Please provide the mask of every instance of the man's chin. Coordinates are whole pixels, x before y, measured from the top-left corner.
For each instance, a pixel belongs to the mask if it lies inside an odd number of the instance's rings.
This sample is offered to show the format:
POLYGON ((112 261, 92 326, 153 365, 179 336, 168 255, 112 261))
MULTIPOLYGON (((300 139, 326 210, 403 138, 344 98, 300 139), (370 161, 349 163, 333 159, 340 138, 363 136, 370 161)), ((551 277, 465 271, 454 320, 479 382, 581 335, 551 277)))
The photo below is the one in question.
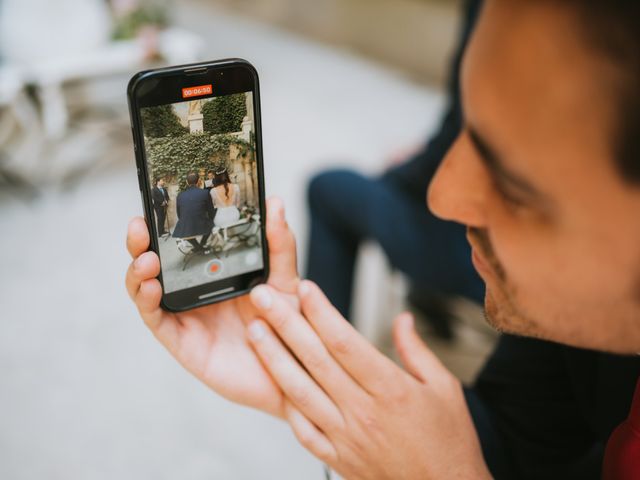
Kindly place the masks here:
POLYGON ((500 316, 499 309, 491 292, 488 287, 486 290, 484 304, 484 316, 487 323, 493 328, 500 332, 504 331, 504 327, 500 321, 500 316))
POLYGON ((537 336, 537 329, 535 324, 519 313, 518 309, 515 306, 501 291, 497 293, 487 286, 486 290, 484 306, 484 315, 487 322, 491 327, 502 333, 507 333, 534 337, 537 336))

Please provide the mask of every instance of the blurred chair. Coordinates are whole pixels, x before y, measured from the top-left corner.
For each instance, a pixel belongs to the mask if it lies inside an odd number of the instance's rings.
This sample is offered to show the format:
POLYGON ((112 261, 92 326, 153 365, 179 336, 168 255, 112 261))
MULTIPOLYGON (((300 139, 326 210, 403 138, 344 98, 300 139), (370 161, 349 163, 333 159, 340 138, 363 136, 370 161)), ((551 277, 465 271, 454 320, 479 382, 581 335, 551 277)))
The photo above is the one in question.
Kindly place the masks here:
POLYGON ((29 185, 27 173, 33 169, 35 160, 41 137, 37 110, 28 96, 23 72, 18 68, 7 65, 0 64, 0 178, 3 182, 24 187, 29 185))

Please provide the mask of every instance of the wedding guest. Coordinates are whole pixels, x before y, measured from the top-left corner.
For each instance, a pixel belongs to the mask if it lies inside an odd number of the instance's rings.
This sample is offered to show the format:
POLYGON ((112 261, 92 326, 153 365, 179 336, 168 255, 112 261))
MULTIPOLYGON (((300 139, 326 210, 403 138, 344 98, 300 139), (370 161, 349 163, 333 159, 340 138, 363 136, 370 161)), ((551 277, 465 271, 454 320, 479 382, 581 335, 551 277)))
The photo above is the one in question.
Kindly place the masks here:
POLYGON ((152 195, 153 207, 156 215, 158 236, 161 237, 169 233, 165 226, 166 221, 168 204, 170 200, 169 195, 165 187, 165 182, 163 177, 158 177, 152 190, 152 195))
POLYGON ((484 297, 484 286, 470 260, 471 254, 463 226, 437 218, 425 205, 425 192, 443 158, 461 131, 462 115, 460 92, 460 64, 482 4, 480 0, 466 1, 464 20, 456 53, 452 59, 447 88, 447 106, 437 131, 425 143, 422 149, 380 175, 372 177, 349 169, 336 169, 320 172, 311 180, 308 190, 310 229, 307 262, 307 278, 317 282, 343 316, 350 319, 355 266, 358 250, 363 241, 375 242, 380 246, 392 267, 406 275, 410 285, 408 300, 429 322, 438 336, 445 339, 452 339, 451 314, 447 300, 450 296, 462 296, 481 304, 484 297))
POLYGON ((213 188, 215 183, 215 179, 214 172, 209 170, 207 174, 207 178, 204 182, 204 188, 208 191, 209 191, 213 188))

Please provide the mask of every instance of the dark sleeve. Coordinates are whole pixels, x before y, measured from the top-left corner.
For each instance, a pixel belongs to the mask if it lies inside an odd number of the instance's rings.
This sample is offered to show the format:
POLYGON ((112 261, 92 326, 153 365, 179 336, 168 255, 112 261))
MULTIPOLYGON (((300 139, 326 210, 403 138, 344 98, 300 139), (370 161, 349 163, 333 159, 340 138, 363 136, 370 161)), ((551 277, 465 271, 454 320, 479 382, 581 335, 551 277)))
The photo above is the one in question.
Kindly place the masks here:
POLYGON ((383 178, 393 183, 413 196, 417 198, 423 199, 428 186, 442 160, 459 134, 462 126, 462 111, 460 97, 459 72, 463 55, 474 26, 482 4, 482 0, 467 0, 462 28, 457 47, 450 66, 447 83, 447 107, 438 130, 427 142, 423 149, 406 162, 385 172, 383 178))
POLYGON ((154 207, 158 207, 159 206, 161 202, 158 201, 158 193, 156 189, 157 188, 153 188, 151 194, 152 192, 152 202, 154 207))
POLYGON ((178 194, 176 201, 176 210, 177 218, 180 219, 181 217, 181 194, 178 194))
MULTIPOLYGON (((480 438, 485 458, 495 478, 542 479, 556 478, 571 479, 597 479, 600 475, 599 464, 593 462, 594 437, 583 415, 566 362, 565 347, 554 343, 512 336, 504 335, 478 377, 474 385, 465 392, 470 410, 480 438)), ((588 353, 584 359, 586 369, 594 353, 588 353)))

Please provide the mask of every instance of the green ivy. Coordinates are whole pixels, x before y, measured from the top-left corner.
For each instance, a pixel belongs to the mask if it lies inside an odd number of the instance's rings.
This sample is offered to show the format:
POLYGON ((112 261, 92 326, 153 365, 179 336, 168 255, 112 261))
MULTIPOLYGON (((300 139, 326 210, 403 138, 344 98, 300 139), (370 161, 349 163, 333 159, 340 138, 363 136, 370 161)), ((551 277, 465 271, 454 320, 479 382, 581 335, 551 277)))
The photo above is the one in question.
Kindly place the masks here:
POLYGON ((152 107, 145 107, 141 109, 141 118, 143 125, 144 135, 150 137, 164 137, 169 135, 176 136, 182 135, 188 132, 188 129, 181 124, 178 116, 175 112, 172 105, 161 105, 152 107))
POLYGON ((247 114, 245 93, 241 93, 216 97, 205 103, 202 108, 204 130, 212 134, 221 134, 237 132, 241 130, 243 119, 247 114))
POLYGON ((189 172, 194 172, 225 169, 232 171, 229 156, 229 150, 232 145, 237 146, 239 153, 237 159, 252 154, 255 150, 252 144, 231 135, 212 135, 204 133, 156 138, 145 138, 145 144, 150 173, 152 182, 156 177, 165 177, 168 181, 177 180, 181 191, 186 187, 186 177, 189 172))

